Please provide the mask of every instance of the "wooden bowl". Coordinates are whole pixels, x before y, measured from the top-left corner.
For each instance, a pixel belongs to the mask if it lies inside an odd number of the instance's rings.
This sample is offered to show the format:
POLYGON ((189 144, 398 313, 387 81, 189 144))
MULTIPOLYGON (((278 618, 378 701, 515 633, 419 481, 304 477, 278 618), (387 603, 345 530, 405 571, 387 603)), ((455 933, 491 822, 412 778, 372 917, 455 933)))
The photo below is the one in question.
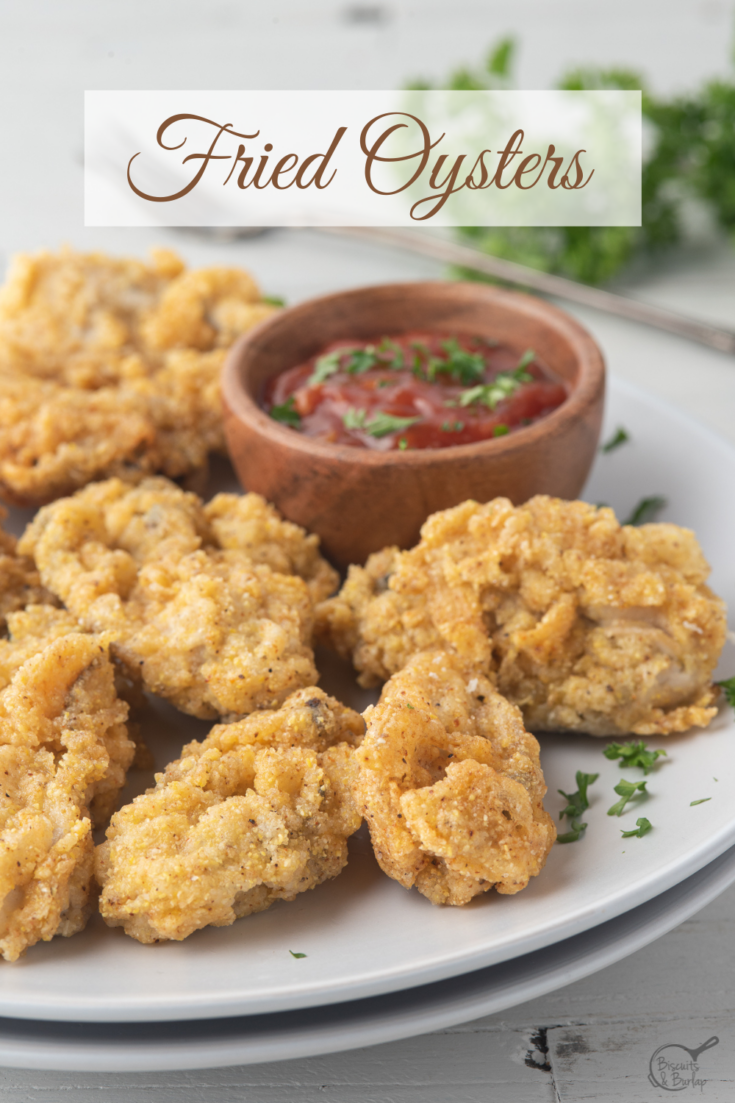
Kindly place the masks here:
POLYGON ((478 283, 423 282, 375 286, 324 296, 281 311, 244 336, 230 350, 223 373, 225 433, 232 461, 243 485, 274 503, 284 516, 320 536, 324 553, 339 567, 363 562, 369 554, 389 544, 406 548, 416 543, 421 525, 430 514, 471 498, 483 502, 502 495, 519 504, 539 492, 567 499, 579 496, 597 450, 604 401, 605 369, 602 354, 590 334, 569 315, 539 298, 478 283), (530 426, 501 438, 439 449, 382 452, 316 441, 271 419, 258 404, 267 379, 310 358, 334 340, 370 340, 418 330, 495 338, 520 353, 530 347, 569 387, 569 397, 559 408, 530 426))

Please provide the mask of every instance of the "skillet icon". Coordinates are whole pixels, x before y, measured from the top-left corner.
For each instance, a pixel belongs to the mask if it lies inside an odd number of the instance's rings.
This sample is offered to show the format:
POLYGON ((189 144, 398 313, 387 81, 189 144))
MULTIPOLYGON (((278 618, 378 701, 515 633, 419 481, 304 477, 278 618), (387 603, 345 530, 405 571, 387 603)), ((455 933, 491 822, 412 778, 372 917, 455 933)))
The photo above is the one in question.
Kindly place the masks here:
POLYGON ((701 1054, 719 1043, 719 1038, 714 1035, 697 1048, 693 1049, 677 1043, 668 1043, 658 1048, 652 1056, 649 1065, 649 1081, 655 1086, 671 1091, 679 1091, 689 1087, 702 1086, 705 1081, 697 1078, 696 1074, 699 1070, 698 1059, 701 1054))

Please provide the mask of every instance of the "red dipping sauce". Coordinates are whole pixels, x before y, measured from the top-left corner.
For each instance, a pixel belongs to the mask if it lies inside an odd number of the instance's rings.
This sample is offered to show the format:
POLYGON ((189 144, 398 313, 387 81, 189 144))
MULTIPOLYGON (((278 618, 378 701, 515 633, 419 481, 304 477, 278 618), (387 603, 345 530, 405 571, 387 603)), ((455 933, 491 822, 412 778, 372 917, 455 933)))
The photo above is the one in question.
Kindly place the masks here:
POLYGON ((373 342, 335 341, 318 355, 268 381, 262 405, 271 417, 316 440, 380 450, 441 448, 501 437, 530 425, 560 406, 567 397, 567 389, 530 349, 520 353, 487 338, 414 332, 373 342))

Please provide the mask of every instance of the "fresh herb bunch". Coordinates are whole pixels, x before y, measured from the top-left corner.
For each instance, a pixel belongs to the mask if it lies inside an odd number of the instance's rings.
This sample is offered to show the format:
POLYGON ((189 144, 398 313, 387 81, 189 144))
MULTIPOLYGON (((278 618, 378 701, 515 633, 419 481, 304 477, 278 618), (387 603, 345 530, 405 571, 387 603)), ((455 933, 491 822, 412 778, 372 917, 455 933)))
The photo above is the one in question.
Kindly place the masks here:
MULTIPOLYGON (((642 112, 654 135, 653 151, 642 168, 642 227, 511 227, 507 228, 465 227, 461 230, 481 251, 547 272, 558 273, 586 283, 602 284, 616 276, 634 256, 675 245, 682 238, 682 207, 687 198, 704 201, 721 227, 731 234, 735 231, 735 132, 731 123, 735 115, 735 81, 718 80, 705 84, 699 92, 682 95, 668 101, 652 96, 640 75, 630 70, 584 68, 568 72, 557 85, 564 90, 642 90, 642 112)), ((451 74, 445 86, 452 90, 475 90, 512 87, 516 42, 506 37, 492 48, 484 66, 473 69, 464 67, 451 74)), ((489 280, 474 271, 459 269, 462 278, 489 280)), ((430 81, 414 81, 409 88, 432 88, 430 81)))

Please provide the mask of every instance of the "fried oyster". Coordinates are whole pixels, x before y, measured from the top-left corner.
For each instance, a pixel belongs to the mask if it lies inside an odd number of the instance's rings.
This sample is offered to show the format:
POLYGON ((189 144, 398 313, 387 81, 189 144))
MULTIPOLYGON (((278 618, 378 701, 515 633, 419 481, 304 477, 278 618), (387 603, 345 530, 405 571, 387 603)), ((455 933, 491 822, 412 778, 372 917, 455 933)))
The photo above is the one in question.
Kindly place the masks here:
POLYGON ((68 936, 82 929, 88 917, 94 848, 91 833, 90 808, 109 807, 111 794, 116 795, 135 747, 126 738, 127 706, 116 697, 113 670, 104 640, 89 634, 67 633, 52 642, 26 661, 0 693, 0 768, 4 780, 0 792, 0 952, 7 961, 15 961, 27 947, 58 934, 68 936))
POLYGON ((311 648, 313 600, 332 591, 338 577, 318 553, 317 539, 281 520, 274 509, 257 496, 220 495, 207 505, 163 478, 149 478, 132 487, 117 479, 96 483, 41 510, 24 535, 20 547, 34 557, 44 581, 87 630, 110 632, 115 656, 153 692, 168 699, 181 710, 205 719, 241 717, 256 709, 277 707, 297 688, 315 684, 318 678, 311 648))
POLYGON ((0 301, 0 496, 18 505, 35 506, 71 492, 94 479, 133 472, 161 472, 175 478, 203 468, 212 450, 224 450, 218 382, 226 351, 234 340, 276 309, 264 301, 252 277, 239 269, 213 268, 186 272, 183 262, 169 250, 153 250, 151 263, 64 250, 14 258, 0 301))
POLYGON ((447 649, 478 670, 495 673, 498 691, 521 708, 527 726, 533 730, 571 730, 602 736, 625 734, 663 735, 710 723, 718 691, 710 682, 726 635, 725 605, 704 583, 710 571, 693 533, 670 523, 621 527, 611 509, 539 496, 516 508, 505 498, 481 505, 471 501, 428 518, 419 544, 409 552, 387 549, 371 557, 364 568, 352 567, 341 593, 320 607, 317 624, 322 637, 354 661, 366 685, 399 671, 417 651, 438 647, 447 649))
POLYGON ((443 651, 420 653, 385 685, 378 705, 366 710, 367 734, 355 756, 358 767, 354 793, 369 827, 375 854, 382 869, 406 888, 415 887, 434 904, 461 905, 493 887, 505 895, 519 892, 542 868, 557 835, 554 826, 542 803, 546 790, 540 766, 538 741, 525 730, 520 711, 499 695, 488 678, 464 672, 457 657, 443 651))
POLYGON ((112 819, 106 842, 97 848, 96 875, 101 887, 100 910, 105 921, 144 943, 167 939, 181 940, 206 925, 225 926, 240 917, 269 908, 276 900, 288 900, 338 874, 347 862, 347 839, 361 824, 351 794, 354 749, 365 730, 360 716, 314 687, 293 694, 279 710, 259 713, 237 723, 216 726, 203 741, 185 745, 181 757, 156 776, 156 786, 119 811, 112 819))
MULTIPOLYGON (((42 585, 38 571, 31 559, 17 553, 17 539, 0 528, 0 640, 7 630, 7 615, 32 603, 56 603, 54 596, 42 585)), ((0 521, 6 515, 0 507, 0 521)))

